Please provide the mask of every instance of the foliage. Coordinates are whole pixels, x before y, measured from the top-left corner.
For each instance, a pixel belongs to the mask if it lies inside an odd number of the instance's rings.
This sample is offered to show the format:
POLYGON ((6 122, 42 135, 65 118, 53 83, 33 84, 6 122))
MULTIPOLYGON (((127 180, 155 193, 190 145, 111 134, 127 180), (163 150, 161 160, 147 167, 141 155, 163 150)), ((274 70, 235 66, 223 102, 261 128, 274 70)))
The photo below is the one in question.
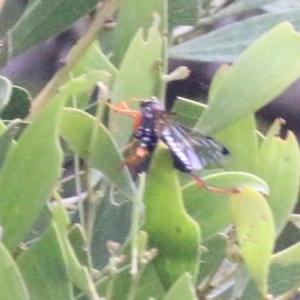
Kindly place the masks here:
MULTIPOLYGON (((208 296, 214 299, 269 299, 270 294, 288 300, 300 286, 299 243, 287 245, 280 251, 275 250, 276 241, 289 233, 285 228, 290 219, 297 225, 300 216, 292 215, 299 193, 300 163, 298 143, 291 131, 282 136, 282 120, 276 120, 265 136, 257 131, 254 113, 281 93, 300 76, 300 36, 287 21, 272 27, 287 16, 294 18, 297 9, 278 14, 274 12, 237 23, 172 48, 171 55, 184 58, 225 60, 237 58, 232 66, 224 66, 219 69, 210 87, 207 106, 182 98, 177 99, 174 108, 179 120, 202 134, 212 134, 230 150, 231 156, 223 169, 206 170, 200 175, 207 184, 218 187, 237 187, 241 192, 231 195, 212 193, 198 188, 189 176, 174 169, 171 156, 165 145, 159 144, 152 157, 148 173, 139 175, 134 182, 128 167, 122 167, 123 149, 132 133, 131 118, 110 112, 105 102, 109 100, 114 104, 124 99, 156 96, 163 103, 165 99, 168 44, 166 33, 178 24, 190 25, 196 22, 197 1, 169 1, 151 1, 147 5, 138 0, 106 0, 94 13, 94 20, 85 36, 70 51, 63 66, 33 101, 30 112, 24 122, 18 119, 28 113, 29 93, 2 77, 0 83, 2 121, 0 125, 0 223, 1 233, 0 256, 0 299, 150 299, 202 299, 208 296), (116 54, 110 60, 96 39, 99 29, 103 29, 103 21, 113 15, 119 5, 118 26, 109 33, 101 31, 100 39, 105 36, 105 48, 116 54), (231 50, 227 48, 226 41, 232 36, 236 36, 231 50), (211 44, 223 46, 210 48, 211 44)), ((4 48, 0 57, 2 62, 59 32, 95 6, 96 1, 75 1, 58 0, 50 2, 33 0, 11 28, 0 27, 4 34, 4 48), (52 18, 58 18, 53 27, 47 24, 52 18)), ((235 11, 248 11, 266 4, 271 1, 252 1, 251 6, 242 0, 233 3, 198 22, 210 22, 235 11)), ((208 13, 207 1, 199 1, 202 13, 208 13)), ((129 105, 136 109, 139 101, 131 101, 129 105)), ((8 3, 3 12, 11 9, 8 3)))

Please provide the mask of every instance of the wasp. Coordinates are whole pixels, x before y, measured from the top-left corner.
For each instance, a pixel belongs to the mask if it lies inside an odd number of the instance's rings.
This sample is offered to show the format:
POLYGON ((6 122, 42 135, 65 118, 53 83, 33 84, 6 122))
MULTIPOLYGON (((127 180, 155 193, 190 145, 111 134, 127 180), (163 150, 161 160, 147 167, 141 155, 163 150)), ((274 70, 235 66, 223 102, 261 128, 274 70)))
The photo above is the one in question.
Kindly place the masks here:
POLYGON ((134 119, 133 129, 133 133, 130 141, 124 151, 134 149, 134 153, 126 157, 123 162, 124 165, 131 166, 138 165, 154 151, 159 141, 162 141, 168 148, 173 159, 174 167, 183 173, 187 173, 192 176, 196 183, 199 187, 212 192, 229 194, 239 192, 234 188, 218 188, 206 185, 203 180, 194 174, 194 171, 203 169, 206 164, 214 162, 229 154, 228 150, 211 137, 199 134, 172 121, 170 117, 170 113, 166 111, 162 105, 154 98, 141 100, 140 111, 131 110, 125 101, 121 101, 117 105, 107 104, 112 110, 129 116, 134 119))

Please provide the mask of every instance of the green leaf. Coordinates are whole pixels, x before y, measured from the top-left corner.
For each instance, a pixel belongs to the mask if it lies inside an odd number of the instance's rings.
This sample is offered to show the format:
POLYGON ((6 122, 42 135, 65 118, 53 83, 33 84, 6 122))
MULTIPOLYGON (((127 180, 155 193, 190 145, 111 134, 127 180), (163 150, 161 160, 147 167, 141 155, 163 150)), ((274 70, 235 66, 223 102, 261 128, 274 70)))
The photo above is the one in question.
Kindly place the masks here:
MULTIPOLYGON (((198 278, 198 282, 199 282, 205 279, 205 278, 213 276, 213 275, 220 266, 221 264, 224 259, 226 248, 226 241, 224 237, 223 237, 218 233, 217 235, 213 236, 206 240, 204 240, 201 246, 204 248, 201 255, 201 260, 202 264, 201 264, 199 273, 198 278)), ((213 212, 216 213, 218 212, 213 212)))
POLYGON ((271 255, 273 250, 275 239, 275 227, 271 211, 264 197, 260 194, 250 188, 245 188, 242 192, 231 196, 231 208, 234 219, 237 232, 238 243, 240 248, 243 259, 250 273, 257 284, 263 296, 266 296, 268 291, 267 280, 271 255))
POLYGON ((93 70, 100 70, 106 72, 112 76, 116 75, 117 71, 116 69, 108 59, 106 55, 102 52, 98 41, 95 41, 85 52, 80 58, 73 69, 72 70, 72 74, 74 74, 74 77, 84 74, 93 70))
MULTIPOLYGON (((202 189, 200 189, 194 182, 183 187, 182 192, 185 207, 190 216, 199 224, 200 224, 202 233, 204 239, 218 233, 233 221, 229 203, 228 195, 209 192, 202 189)), ((202 177, 205 183, 210 186, 222 188, 239 188, 241 189, 245 186, 249 186, 268 195, 269 191, 267 184, 258 177, 251 174, 240 172, 224 172, 202 177)))
POLYGON ((61 32, 82 16, 89 12, 97 4, 97 0, 79 0, 75 2, 71 0, 64 0, 42 1, 36 0, 31 3, 17 23, 12 28, 5 37, 5 44, 8 58, 12 58, 21 52, 47 39, 52 36, 61 32), (55 22, 49 22, 49 20, 55 20, 55 22))
POLYGON ((188 300, 196 300, 198 299, 195 291, 195 288, 193 284, 191 275, 189 273, 185 273, 180 276, 180 277, 173 285, 163 299, 164 300, 183 300, 181 299, 188 300))
MULTIPOLYGON (((122 62, 112 90, 112 103, 114 104, 122 100, 127 100, 133 98, 148 98, 159 93, 158 88, 160 84, 160 75, 158 65, 158 63, 162 56, 162 52, 163 40, 160 33, 154 24, 147 32, 147 36, 145 40, 143 31, 141 28, 133 38, 127 50, 124 58, 122 62)), ((131 122, 130 117, 111 114, 110 123, 111 127, 111 131, 118 144, 122 147, 128 142, 132 132, 131 122)), ((137 104, 132 107, 137 109, 137 104)))
POLYGON ((82 111, 75 109, 65 108, 62 114, 60 128, 60 132, 62 136, 68 143, 71 149, 81 157, 85 159, 89 166, 99 170, 129 198, 131 197, 135 188, 129 173, 126 168, 119 169, 122 163, 122 159, 120 153, 106 128, 92 116, 82 111))
POLYGON ((3 133, 1 134, 0 139, 0 167, 2 167, 3 161, 4 163, 6 157, 10 150, 14 140, 20 132, 22 121, 18 120, 15 120, 9 124, 3 133))
POLYGON ((283 250, 272 255, 272 261, 271 259, 272 264, 286 265, 293 264, 300 264, 299 258, 300 256, 300 242, 297 243, 283 250))
POLYGON ((198 1, 196 0, 171 0, 173 1, 169 1, 168 14, 169 18, 168 19, 169 24, 168 24, 170 29, 171 29, 176 26, 181 25, 195 25, 198 18, 198 1))
POLYGON ((9 79, 8 79, 4 77, 0 76, 0 113, 9 102, 12 94, 12 85, 9 79))
POLYGON ((52 299, 63 300, 72 299, 71 294, 70 286, 67 275, 65 263, 63 257, 62 250, 56 235, 56 229, 53 225, 46 229, 46 230, 38 241, 31 247, 20 255, 17 260, 18 265, 21 271, 27 286, 30 291, 31 297, 30 299, 52 299))
POLYGON ((282 230, 286 223, 289 215, 293 211, 298 199, 300 175, 300 161, 298 141, 292 132, 288 131, 286 138, 282 139, 277 136, 276 132, 267 135, 267 137, 263 142, 259 150, 257 164, 255 171, 255 173, 267 182, 270 187, 271 193, 268 200, 273 213, 277 234, 282 230))
POLYGON ((174 169, 173 162, 168 150, 163 145, 159 145, 155 151, 147 178, 146 183, 144 200, 145 204, 145 221, 144 230, 149 234, 149 245, 158 249, 158 254, 154 261, 155 267, 161 280, 165 287, 170 287, 183 273, 187 272, 191 274, 194 281, 198 271, 199 252, 198 248, 200 241, 200 233, 197 225, 186 212, 183 205, 177 174, 177 170, 174 169))
POLYGON ((67 214, 63 207, 58 203, 53 212, 53 223, 55 227, 58 240, 62 249, 69 280, 91 299, 95 300, 99 300, 100 298, 97 293, 96 289, 91 276, 86 266, 81 265, 71 244, 67 237, 69 232, 67 230, 70 224, 67 214))
MULTIPOLYGON (((114 56, 113 58, 117 65, 119 65, 128 49, 128 48, 132 42, 132 40, 138 31, 140 36, 143 36, 143 30, 147 29, 152 25, 153 19, 153 14, 155 13, 159 14, 160 18, 164 18, 165 2, 160 0, 145 1, 133 0, 123 0, 120 6, 120 9, 118 17, 118 22, 114 34, 114 56)), ((132 66, 133 68, 135 64, 141 65, 142 62, 147 61, 146 56, 144 56, 143 50, 136 49, 135 56, 135 62, 132 66), (137 56, 139 59, 137 60, 137 56)), ((137 76, 141 76, 142 72, 136 74, 137 76)), ((148 54, 153 55, 153 54, 150 50, 148 54)), ((163 24, 164 20, 161 20, 162 25, 163 24)))
POLYGON ((46 201, 50 196, 61 171, 62 155, 58 138, 58 125, 61 109, 66 99, 62 96, 54 99, 46 108, 43 112, 39 114, 33 122, 26 128, 15 147, 13 147, 7 156, 3 164, 0 175, 0 224, 3 226, 4 232, 3 242, 10 250, 15 249, 30 229, 34 223, 46 201))
POLYGON ((15 300, 22 299, 27 300, 32 299, 29 294, 26 286, 19 270, 15 262, 10 254, 1 242, 0 245, 0 287, 1 285, 0 294, 0 299, 6 299, 15 300))
MULTIPOLYGON (((179 45, 171 47, 170 57, 174 59, 201 61, 228 62, 234 62, 244 50, 264 33, 269 30, 274 26, 282 22, 287 21, 294 25, 298 32, 300 28, 299 15, 300 9, 298 8, 276 13, 264 14, 225 26, 206 34, 187 41, 179 45)), ((241 1, 252 3, 252 1, 241 1)))
POLYGON ((299 34, 294 31, 289 23, 282 23, 265 34, 246 50, 229 70, 226 77, 221 80, 218 85, 214 84, 214 91, 210 92, 209 103, 209 107, 202 115, 196 126, 200 130, 205 134, 210 134, 220 130, 232 124, 243 117, 257 110, 272 100, 282 92, 300 76, 300 39, 299 34))
POLYGON ((2 11, 1 10, 0 29, 0 35, 3 36, 7 31, 20 17, 24 11, 28 3, 22 0, 9 0, 11 1, 6 1, 2 11))
POLYGON ((226 165, 226 169, 238 171, 242 171, 253 172, 257 158, 258 146, 258 139, 256 131, 256 124, 254 116, 252 114, 243 118, 221 131, 214 135, 217 139, 219 141, 229 150, 230 154, 228 158, 228 162, 226 165))
POLYGON ((0 115, 2 119, 7 120, 12 120, 16 118, 20 118, 22 119, 26 117, 28 115, 30 107, 31 96, 28 91, 22 88, 23 87, 13 86, 11 98, 10 98, 9 102, 2 111, 0 115))

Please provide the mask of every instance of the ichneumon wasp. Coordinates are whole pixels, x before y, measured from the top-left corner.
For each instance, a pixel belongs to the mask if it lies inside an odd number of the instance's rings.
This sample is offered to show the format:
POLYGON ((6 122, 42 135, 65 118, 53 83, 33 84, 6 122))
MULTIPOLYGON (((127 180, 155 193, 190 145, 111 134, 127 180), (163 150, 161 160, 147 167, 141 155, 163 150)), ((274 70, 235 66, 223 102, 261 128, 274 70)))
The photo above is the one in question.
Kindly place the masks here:
POLYGON ((107 104, 112 110, 129 116, 134 119, 133 131, 132 138, 124 150, 134 150, 133 154, 126 157, 123 162, 124 165, 132 166, 140 163, 153 152, 159 141, 162 141, 168 148, 172 156, 175 168, 182 172, 190 174, 193 178, 198 186, 212 192, 230 194, 239 192, 234 188, 218 188, 206 185, 203 180, 194 174, 193 171, 203 169, 206 164, 211 162, 215 162, 229 153, 227 149, 221 145, 209 136, 205 136, 187 129, 180 125, 173 122, 169 114, 155 98, 141 100, 140 111, 131 110, 125 101, 121 101, 117 105, 107 104))

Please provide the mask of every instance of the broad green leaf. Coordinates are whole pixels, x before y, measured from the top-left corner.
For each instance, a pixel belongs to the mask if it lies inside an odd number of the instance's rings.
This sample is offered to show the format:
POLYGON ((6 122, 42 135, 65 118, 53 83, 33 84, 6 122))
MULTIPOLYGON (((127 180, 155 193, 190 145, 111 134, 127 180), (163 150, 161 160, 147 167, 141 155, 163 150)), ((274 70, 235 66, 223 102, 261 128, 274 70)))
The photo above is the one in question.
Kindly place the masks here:
POLYGON ((221 131, 213 136, 220 142, 229 150, 230 154, 228 158, 228 164, 226 164, 227 169, 238 171, 238 170, 242 171, 253 172, 255 165, 257 157, 257 153, 258 141, 256 130, 256 124, 255 119, 253 114, 252 114, 243 118, 221 131))
POLYGON ((71 149, 80 156, 85 159, 89 166, 99 170, 129 198, 132 196, 134 189, 134 185, 129 173, 126 168, 119 169, 122 163, 121 155, 106 128, 92 116, 82 111, 75 109, 65 108, 62 114, 60 128, 60 132, 62 136, 68 143, 71 149))
POLYGON ((86 247, 86 240, 84 231, 82 227, 78 224, 74 224, 70 229, 68 233, 68 238, 76 254, 76 256, 81 264, 86 266, 90 266, 91 265, 90 254, 86 247))
POLYGON ((149 234, 149 245, 158 249, 158 254, 154 261, 156 269, 161 280, 165 287, 170 287, 183 273, 187 272, 191 274, 194 281, 198 271, 199 252, 198 248, 200 241, 200 236, 199 227, 186 212, 183 205, 176 171, 173 166, 173 162, 167 149, 163 145, 159 145, 154 154, 146 182, 144 201, 145 203, 145 219, 144 230, 149 234))
MULTIPOLYGON (((294 25, 298 32, 300 28, 299 16, 300 8, 283 11, 277 13, 263 14, 238 22, 231 24, 190 40, 189 40, 171 48, 170 57, 174 59, 182 59, 200 61, 229 62, 234 62, 244 50, 264 33, 269 30, 274 26, 282 22, 287 21, 294 25)), ((252 1, 243 1, 245 2, 252 3, 252 1)))
POLYGON ((56 230, 57 238, 59 242, 62 249, 64 259, 67 271, 70 282, 77 286, 81 291, 91 299, 96 300, 101 300, 97 293, 96 289, 91 276, 88 270, 88 267, 81 265, 71 244, 68 238, 68 230, 70 223, 66 212, 63 207, 58 203, 53 212, 53 224, 56 230))
POLYGON ((275 229, 274 222, 271 211, 265 198, 260 194, 252 189, 247 187, 242 190, 239 194, 232 195, 230 200, 231 204, 231 209, 237 231, 238 242, 244 262, 253 278, 255 280, 262 295, 266 297, 268 290, 267 280, 270 264, 270 260, 274 245, 275 239, 275 229))
POLYGON ((1 112, 8 103, 9 103, 12 93, 12 85, 9 79, 8 79, 4 77, 0 76, 0 110, 1 112))
POLYGON ((21 274, 16 264, 8 250, 4 246, 1 242, 0 244, 0 287, 1 285, 0 292, 0 299, 4 299, 17 300, 22 299, 27 300, 32 299, 29 294, 29 292, 25 284, 21 274))
MULTIPOLYGON (((194 182, 185 186, 182 190, 182 194, 184 201, 185 208, 189 214, 201 227, 202 234, 204 239, 216 234, 233 222, 229 201, 229 196, 225 194, 212 193, 199 188, 194 182)), ((243 189, 244 186, 251 186, 252 188, 267 194, 270 192, 265 182, 258 177, 251 174, 240 172, 223 172, 203 177, 205 183, 210 186, 222 188, 234 188, 243 189)))
POLYGON ((46 229, 46 230, 38 241, 31 247, 20 255, 17 260, 17 263, 22 273, 25 282, 30 292, 30 299, 52 299, 63 300, 72 299, 71 292, 64 260, 61 247, 57 238, 56 228, 53 225, 46 229))
MULTIPOLYGON (((114 104, 122 100, 127 100, 133 98, 148 98, 155 95, 158 96, 158 88, 160 84, 160 73, 158 65, 159 60, 162 58, 162 52, 163 40, 159 31, 158 30, 156 25, 153 25, 146 33, 146 39, 142 29, 139 30, 133 38, 127 50, 121 65, 112 90, 112 103, 114 104)), ((113 113, 111 115, 110 127, 112 133, 118 144, 122 147, 127 143, 132 133, 130 118, 126 116, 117 115, 113 113)), ((132 107, 137 108, 137 104, 132 107)))
POLYGON ((172 112, 176 113, 175 118, 176 122, 177 122, 192 129, 203 112, 207 107, 206 105, 195 101, 180 97, 178 98, 177 98, 172 108, 172 112))
POLYGON ((223 78, 218 86, 214 85, 215 91, 210 93, 209 106, 202 115, 196 126, 199 130, 205 134, 210 134, 220 130, 232 124, 243 117, 257 110, 272 100, 282 92, 300 76, 300 35, 294 31, 290 24, 285 22, 280 24, 265 34, 248 48, 239 58, 228 72, 226 78, 223 78))
POLYGON ((193 279, 189 273, 183 273, 177 281, 172 286, 164 297, 163 300, 183 300, 181 299, 188 300, 197 300, 198 298, 196 294, 195 288, 193 283, 193 279))
POLYGON ((6 50, 8 54, 8 58, 12 58, 21 52, 49 38, 54 35, 59 33, 76 21, 79 17, 84 15, 93 9, 98 2, 95 0, 79 0, 75 2, 71 0, 64 0, 42 1, 37 0, 30 3, 30 4, 23 15, 7 34, 5 38, 6 42, 9 40, 9 46, 6 50), (50 23, 49 20, 56 20, 50 23))
POLYGON ((0 174, 0 222, 4 230, 3 242, 11 250, 15 249, 30 229, 34 223, 46 201, 50 196, 61 171, 62 155, 58 138, 58 128, 61 109, 66 99, 65 95, 61 95, 56 97, 34 120, 26 129, 23 133, 15 147, 13 147, 4 161, 0 174))
MULTIPOLYGON (((153 14, 158 13, 161 18, 163 18, 164 12, 165 1, 157 0, 148 1, 130 0, 124 0, 121 2, 117 25, 114 34, 114 55, 113 59, 118 66, 124 57, 133 38, 140 29, 140 36, 143 35, 142 31, 147 29, 152 25, 153 19, 153 14)), ((146 59, 140 56, 143 55, 143 50, 138 50, 137 48, 138 53, 136 53, 135 59, 135 63, 138 63, 140 59, 144 62, 146 59), (139 59, 137 60, 137 56, 139 59)), ((142 72, 136 75, 141 76, 142 72)), ((162 25, 164 20, 161 20, 162 25)))
POLYGON ((273 212, 277 234, 282 230, 286 223, 289 215, 293 210, 297 202, 298 198, 300 174, 300 167, 299 146, 296 138, 292 132, 288 131, 286 138, 282 139, 275 134, 273 135, 267 135, 267 138, 263 142, 259 150, 257 164, 255 171, 255 173, 268 183, 271 192, 268 201, 273 212))
POLYGON ((18 86, 13 86, 11 98, 10 98, 9 102, 2 111, 0 115, 2 119, 7 120, 12 120, 16 118, 20 118, 22 119, 26 117, 28 115, 30 107, 31 96, 28 91, 18 86))

